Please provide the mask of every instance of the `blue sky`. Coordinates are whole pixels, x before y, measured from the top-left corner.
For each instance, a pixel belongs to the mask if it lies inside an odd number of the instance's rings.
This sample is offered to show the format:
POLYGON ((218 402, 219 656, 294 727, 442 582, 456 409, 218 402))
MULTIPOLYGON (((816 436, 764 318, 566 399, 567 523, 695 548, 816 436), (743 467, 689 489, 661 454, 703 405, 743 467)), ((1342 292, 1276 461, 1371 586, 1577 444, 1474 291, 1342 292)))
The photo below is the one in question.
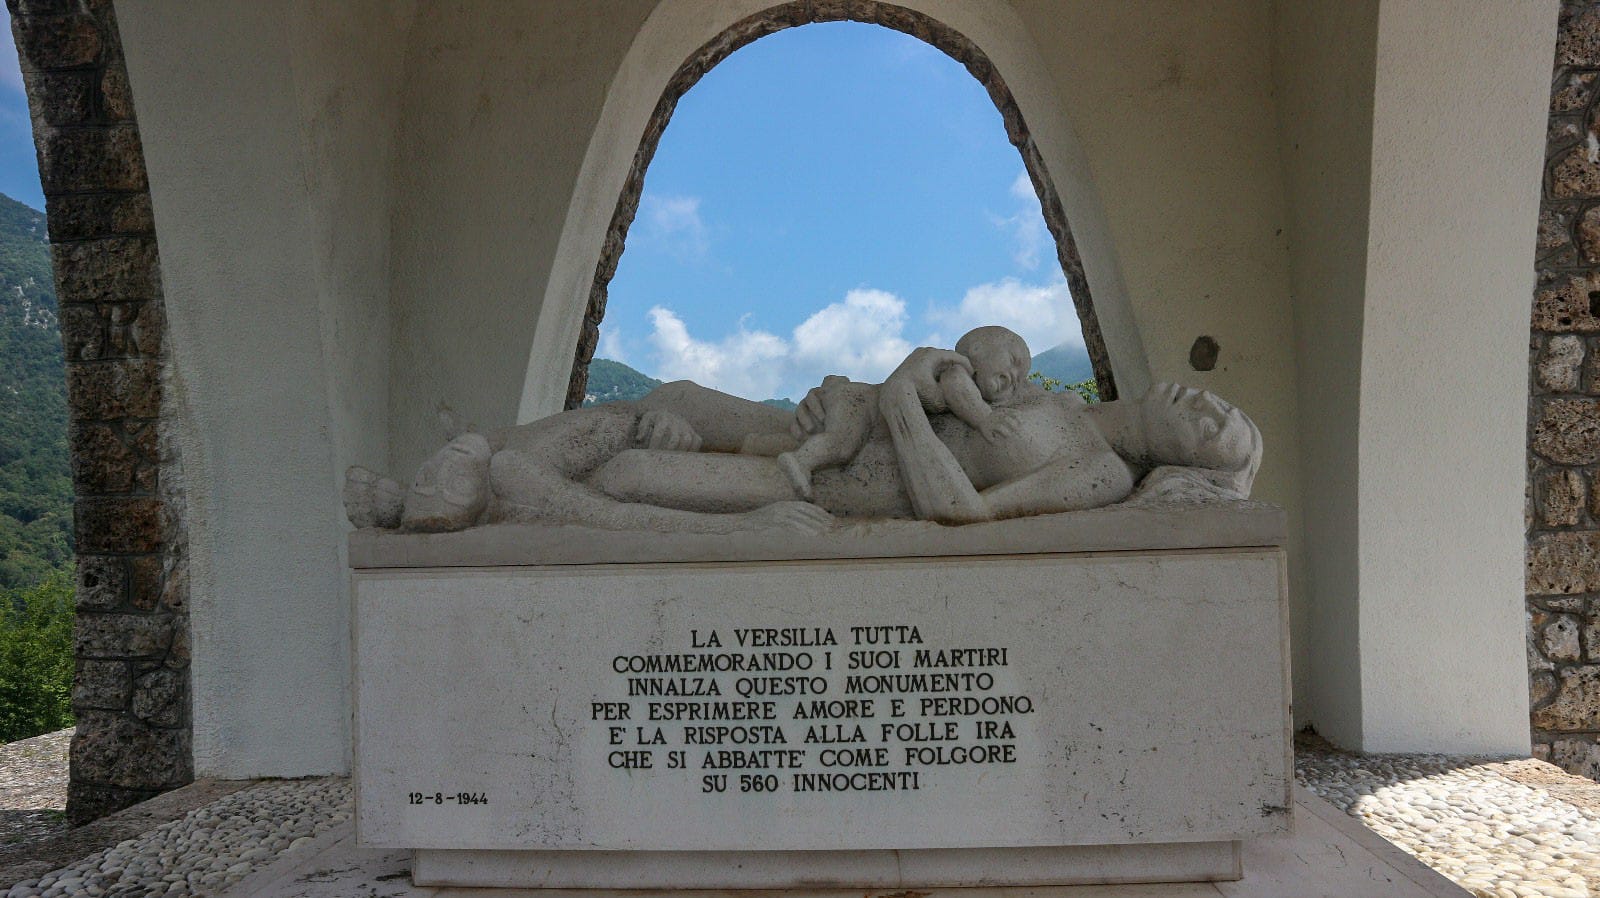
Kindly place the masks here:
POLYGON ((28 109, 10 27, 10 15, 0 8, 0 192, 39 210, 44 210, 44 202, 39 180, 28 109))
POLYGON ((611 287, 599 353, 663 379, 688 378, 747 397, 798 396, 828 373, 880 381, 914 345, 950 346, 968 327, 1002 323, 1024 334, 1034 352, 1083 341, 1051 241, 1017 152, 1006 140, 999 114, 980 85, 959 65, 925 43, 874 25, 838 23, 801 26, 755 41, 712 70, 680 101, 648 171, 639 212, 611 287))
MULTIPOLYGON (((908 36, 870 24, 834 23, 793 28, 754 42, 715 67, 680 102, 649 169, 638 215, 612 285, 599 353, 665 380, 688 378, 747 398, 798 397, 828 373, 879 382, 915 345, 951 346, 963 331, 981 324, 1004 324, 1024 335, 1035 354, 1064 343, 1082 350, 1081 333, 1037 201, 993 104, 977 81, 946 55, 908 36)), ((6 15, 0 14, 0 193, 43 209, 26 102, 6 15)))

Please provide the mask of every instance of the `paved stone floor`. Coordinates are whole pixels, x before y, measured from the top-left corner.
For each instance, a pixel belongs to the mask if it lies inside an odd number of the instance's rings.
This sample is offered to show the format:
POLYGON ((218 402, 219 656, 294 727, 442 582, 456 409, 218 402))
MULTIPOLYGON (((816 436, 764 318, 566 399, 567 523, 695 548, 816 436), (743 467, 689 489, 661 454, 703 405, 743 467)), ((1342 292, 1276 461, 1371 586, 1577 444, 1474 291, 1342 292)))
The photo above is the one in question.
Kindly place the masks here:
MULTIPOLYGON (((168 894, 172 883, 165 878, 181 871, 185 880, 200 867, 196 882, 216 872, 208 868, 220 855, 207 856, 204 864, 177 865, 178 854, 156 847, 175 831, 202 832, 197 823, 227 808, 229 795, 255 787, 286 788, 296 797, 315 789, 316 780, 274 784, 251 781, 203 780, 78 828, 67 827, 64 814, 71 729, 0 745, 0 887, 0 895, 46 893, 59 895, 168 894), (146 882, 127 874, 140 868, 117 860, 146 849, 157 868, 146 882), (51 884, 41 889, 37 884, 48 879, 51 884)), ((292 825, 338 825, 326 808, 321 807, 292 825)), ((251 831, 245 820, 236 816, 215 827, 229 837, 251 831)), ((267 818, 285 818, 282 808, 256 807, 267 818)), ((334 783, 347 794, 338 800, 348 804, 347 785, 341 780, 334 783)), ((275 859, 264 854, 256 858, 263 864, 275 859)), ((237 870, 235 882, 249 870, 237 870)), ((195 859, 206 853, 197 845, 195 859)))
POLYGON ((1534 759, 1494 760, 1428 755, 1355 755, 1338 751, 1325 743, 1303 740, 1297 748, 1296 771, 1300 784, 1476 895, 1494 898, 1573 898, 1600 894, 1600 784, 1534 759))
MULTIPOLYGON (((1434 755, 1354 756, 1311 739, 1297 745, 1297 833, 1283 840, 1263 840, 1246 848, 1246 879, 1239 883, 981 891, 1011 898, 1060 894, 1061 898, 1132 898, 1138 896, 1465 895, 1450 879, 1477 895, 1498 898, 1600 896, 1600 785, 1538 761, 1455 758, 1434 755)), ((0 747, 0 824, 0 896, 226 895, 230 898, 329 898, 356 894, 370 898, 445 898, 469 894, 459 890, 418 889, 410 886, 406 854, 357 849, 350 834, 350 790, 344 779, 199 783, 80 829, 66 830, 59 813, 64 803, 67 731, 0 747)))
MULTIPOLYGON (((1297 789, 1296 831, 1292 836, 1254 841, 1244 849, 1245 879, 1240 882, 1059 887, 852 891, 801 889, 778 892, 694 892, 698 896, 725 898, 1012 898, 1422 898, 1464 898, 1465 892, 1316 797, 1297 789)), ((348 827, 330 831, 305 857, 286 859, 260 870, 222 898, 489 898, 674 898, 682 894, 644 891, 500 890, 414 887, 409 880, 409 853, 357 848, 348 827)))
POLYGON ((0 850, 14 846, 26 846, 67 830, 64 808, 67 785, 67 753, 73 729, 67 729, 0 746, 0 850))

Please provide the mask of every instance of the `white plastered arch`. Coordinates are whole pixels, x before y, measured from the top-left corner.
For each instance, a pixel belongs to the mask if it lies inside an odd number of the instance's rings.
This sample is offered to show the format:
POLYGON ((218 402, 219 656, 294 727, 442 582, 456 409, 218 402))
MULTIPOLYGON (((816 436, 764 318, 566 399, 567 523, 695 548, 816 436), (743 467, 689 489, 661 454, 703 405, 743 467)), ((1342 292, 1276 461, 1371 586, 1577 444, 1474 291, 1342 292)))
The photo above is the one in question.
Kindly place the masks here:
MULTIPOLYGON (((741 19, 778 6, 768 0, 663 0, 639 30, 610 85, 598 123, 591 135, 566 216, 532 340, 517 421, 532 421, 562 409, 576 345, 606 234, 641 140, 663 91, 686 58, 741 19)), ((1092 288, 1094 306, 1117 384, 1122 395, 1137 395, 1150 383, 1150 371, 1087 159, 1076 136, 1063 101, 1026 26, 1004 0, 899 0, 899 5, 928 16, 957 31, 983 50, 1009 87, 1058 192, 1092 288)))

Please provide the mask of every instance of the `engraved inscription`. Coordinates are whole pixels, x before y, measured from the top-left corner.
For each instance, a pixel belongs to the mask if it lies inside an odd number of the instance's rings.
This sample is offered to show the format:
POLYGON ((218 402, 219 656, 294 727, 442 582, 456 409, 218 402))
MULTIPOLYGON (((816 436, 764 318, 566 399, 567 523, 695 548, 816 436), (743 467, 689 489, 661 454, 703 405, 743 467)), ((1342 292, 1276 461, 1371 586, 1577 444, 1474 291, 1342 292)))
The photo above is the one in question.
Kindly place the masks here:
POLYGON ((1018 718, 1035 713, 1033 698, 1006 690, 1013 657, 1010 647, 943 645, 916 624, 885 624, 872 626, 688 629, 675 651, 623 652, 610 656, 610 687, 591 701, 589 713, 610 768, 630 777, 673 770, 701 793, 913 792, 933 787, 936 768, 1016 764, 1018 718))

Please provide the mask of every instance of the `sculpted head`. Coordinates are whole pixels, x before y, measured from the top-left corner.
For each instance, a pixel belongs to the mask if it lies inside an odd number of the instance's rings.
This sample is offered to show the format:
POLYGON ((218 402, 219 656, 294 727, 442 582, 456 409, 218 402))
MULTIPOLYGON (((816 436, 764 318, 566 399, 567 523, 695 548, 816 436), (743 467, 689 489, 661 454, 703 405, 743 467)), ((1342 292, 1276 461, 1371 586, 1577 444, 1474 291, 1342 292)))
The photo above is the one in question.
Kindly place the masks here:
POLYGON ((1259 430, 1243 412, 1210 392, 1168 383, 1156 383, 1140 399, 1140 414, 1147 465, 1152 468, 1172 467, 1190 469, 1189 480, 1208 482, 1220 493, 1238 498, 1247 498, 1262 456, 1262 442, 1259 430))
POLYGON ((1020 385, 1026 381, 1031 363, 1031 355, 1023 338, 1009 329, 999 326, 984 326, 972 330, 959 339, 954 348, 972 363, 974 380, 984 400, 990 403, 997 403, 1009 400, 1020 385))
POLYGON ((420 532, 437 532, 458 530, 473 524, 486 507, 489 497, 488 473, 492 453, 487 438, 470 432, 457 437, 419 467, 406 496, 402 524, 405 529, 420 532))

